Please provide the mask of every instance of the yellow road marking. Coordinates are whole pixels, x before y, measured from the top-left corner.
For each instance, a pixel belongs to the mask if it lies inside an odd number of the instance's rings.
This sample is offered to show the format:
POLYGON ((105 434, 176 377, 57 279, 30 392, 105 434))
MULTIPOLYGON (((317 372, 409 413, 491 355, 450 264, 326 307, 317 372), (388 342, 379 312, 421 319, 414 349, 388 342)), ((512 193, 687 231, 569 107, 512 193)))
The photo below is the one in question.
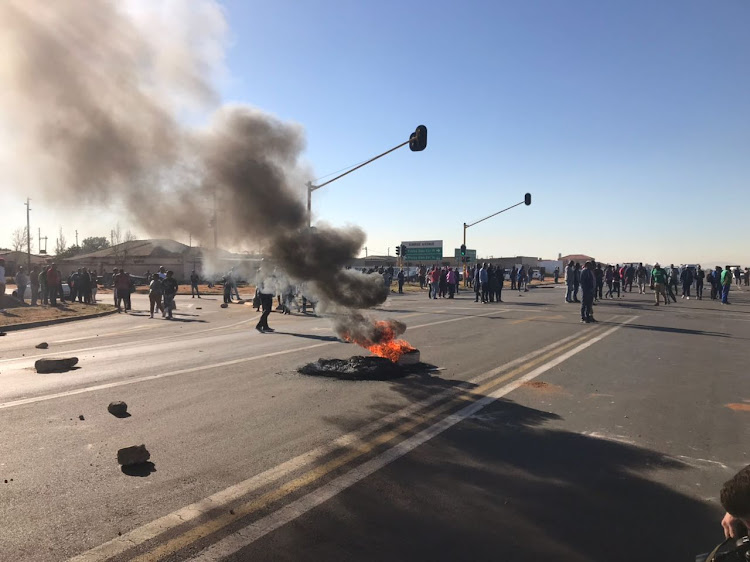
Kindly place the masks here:
POLYGON ((587 334, 583 336, 566 343, 546 354, 530 360, 525 364, 474 389, 469 390, 438 407, 421 414, 416 414, 413 419, 387 432, 380 434, 373 439, 344 454, 265 494, 256 499, 234 508, 232 513, 226 513, 193 528, 132 560, 136 562, 152 562, 170 555, 222 529, 240 519, 260 510, 294 492, 310 484, 359 457, 421 425, 429 422, 448 410, 458 408, 461 402, 474 401, 496 386, 565 351, 587 340, 591 334, 587 334))

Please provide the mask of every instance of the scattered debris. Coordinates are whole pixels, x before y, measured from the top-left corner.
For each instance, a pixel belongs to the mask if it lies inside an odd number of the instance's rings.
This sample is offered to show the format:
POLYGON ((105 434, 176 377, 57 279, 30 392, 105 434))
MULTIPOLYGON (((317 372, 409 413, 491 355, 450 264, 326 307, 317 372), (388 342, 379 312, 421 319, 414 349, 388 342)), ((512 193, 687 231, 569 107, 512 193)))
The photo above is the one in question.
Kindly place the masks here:
POLYGON ((128 417, 129 415, 127 411, 127 403, 120 401, 112 401, 108 406, 108 412, 113 415, 119 418, 128 417))
POLYGON ((85 419, 84 415, 80 414, 82 415, 79 415, 79 420, 84 421, 85 419))
POLYGON ((41 349, 47 349, 49 346, 50 345, 46 342, 42 342, 35 346, 36 348, 41 349))
POLYGON ((133 446, 120 449, 117 452, 117 460, 120 465, 125 466, 130 466, 148 462, 150 458, 150 454, 143 443, 142 445, 133 446))
POLYGON ((196 307, 196 310, 202 310, 202 307, 196 307))
POLYGON ((222 308, 228 308, 228 304, 227 303, 223 303, 219 306, 222 308))
POLYGON ((78 357, 70 357, 68 358, 46 358, 38 359, 35 363, 35 368, 38 373, 54 373, 67 371, 74 367, 78 362, 78 357))
POLYGON ((7 334, 7 333, 0 331, 0 336, 6 336, 7 334))

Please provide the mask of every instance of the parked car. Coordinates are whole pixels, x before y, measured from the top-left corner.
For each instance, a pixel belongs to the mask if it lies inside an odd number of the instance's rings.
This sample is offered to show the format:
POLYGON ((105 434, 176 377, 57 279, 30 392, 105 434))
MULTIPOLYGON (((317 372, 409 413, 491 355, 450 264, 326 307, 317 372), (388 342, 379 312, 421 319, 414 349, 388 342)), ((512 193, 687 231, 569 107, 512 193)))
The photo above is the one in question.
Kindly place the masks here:
MULTIPOLYGON (((63 293, 64 298, 68 298, 70 295, 70 288, 68 283, 62 283, 63 293)), ((27 285, 24 295, 24 300, 31 300, 31 287, 27 285)), ((14 298, 18 298, 18 292, 19 291, 15 290, 11 293, 14 298)))

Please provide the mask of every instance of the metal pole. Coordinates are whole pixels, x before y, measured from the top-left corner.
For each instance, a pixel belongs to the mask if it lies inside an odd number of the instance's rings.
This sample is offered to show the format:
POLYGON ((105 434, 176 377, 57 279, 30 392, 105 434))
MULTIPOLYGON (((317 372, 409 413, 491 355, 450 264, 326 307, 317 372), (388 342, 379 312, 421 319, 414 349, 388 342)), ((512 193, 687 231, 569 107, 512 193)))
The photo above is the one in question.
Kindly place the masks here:
POLYGON ((79 245, 78 240, 78 232, 79 231, 75 230, 76 246, 78 246, 79 245))
POLYGON ((216 189, 214 189, 213 196, 213 211, 214 233, 214 248, 217 249, 218 247, 218 225, 217 216, 216 193, 216 189))
POLYGON ((29 272, 31 268, 31 263, 30 240, 30 200, 31 199, 27 198, 26 207, 27 205, 27 266, 29 272))
MULTIPOLYGON (((466 287, 468 282, 467 276, 468 274, 468 270, 465 258, 464 261, 463 265, 464 283, 464 287, 466 287)), ((467 224, 463 222, 463 245, 466 246, 466 236, 467 224)))
POLYGON ((311 196, 313 189, 312 182, 308 181, 306 185, 307 189, 307 204, 308 224, 308 228, 312 227, 311 226, 311 196))
POLYGON ((333 182, 347 175, 400 148, 408 144, 411 141, 408 140, 372 158, 337 176, 319 185, 314 185, 309 181, 307 182, 308 204, 307 206, 308 210, 308 227, 311 227, 311 196, 312 192, 333 182))

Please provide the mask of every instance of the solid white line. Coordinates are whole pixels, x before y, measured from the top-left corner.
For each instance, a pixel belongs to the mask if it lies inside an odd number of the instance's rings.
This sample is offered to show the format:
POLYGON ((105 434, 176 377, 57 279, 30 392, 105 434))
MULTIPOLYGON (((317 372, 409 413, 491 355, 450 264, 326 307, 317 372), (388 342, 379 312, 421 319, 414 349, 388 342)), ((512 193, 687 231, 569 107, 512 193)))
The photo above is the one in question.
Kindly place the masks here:
MULTIPOLYGON (((0 410, 13 407, 65 397, 149 381, 223 367, 270 357, 282 355, 340 343, 339 341, 331 341, 323 343, 248 357, 207 365, 194 367, 117 381, 66 391, 0 403, 0 410)), ((485 316, 495 312, 490 312, 482 315, 456 318, 410 327, 412 330, 425 327, 485 316)), ((152 342, 157 340, 149 340, 152 342)))
POLYGON ((498 399, 508 394, 520 386, 600 341, 636 318, 632 318, 583 343, 497 390, 427 428, 350 471, 274 512, 252 523, 212 545, 190 560, 196 562, 218 561, 237 552, 269 533, 294 520, 401 457, 460 422, 470 417, 498 399))
POLYGON ((594 326, 556 341, 540 349, 531 352, 504 365, 481 374, 468 381, 378 419, 325 445, 313 449, 228 488, 153 521, 115 538, 74 558, 69 562, 98 562, 118 555, 131 548, 224 505, 234 501, 295 471, 310 465, 340 448, 354 446, 361 443, 361 439, 390 424, 407 419, 417 412, 485 381, 554 349, 593 330, 594 326))
MULTIPOLYGON (((130 347, 142 345, 140 341, 136 342, 128 342, 116 344, 107 344, 93 347, 69 350, 36 355, 4 359, 0 359, 0 363, 17 362, 25 362, 39 358, 52 357, 59 355, 64 355, 79 354, 83 352, 94 351, 105 349, 114 349, 124 347, 130 347)), ((155 342, 163 341, 168 339, 181 338, 187 339, 193 336, 203 334, 208 332, 227 329, 251 322, 254 318, 243 320, 236 323, 202 330, 185 334, 175 334, 162 336, 150 339, 146 342, 149 346, 155 342)))

